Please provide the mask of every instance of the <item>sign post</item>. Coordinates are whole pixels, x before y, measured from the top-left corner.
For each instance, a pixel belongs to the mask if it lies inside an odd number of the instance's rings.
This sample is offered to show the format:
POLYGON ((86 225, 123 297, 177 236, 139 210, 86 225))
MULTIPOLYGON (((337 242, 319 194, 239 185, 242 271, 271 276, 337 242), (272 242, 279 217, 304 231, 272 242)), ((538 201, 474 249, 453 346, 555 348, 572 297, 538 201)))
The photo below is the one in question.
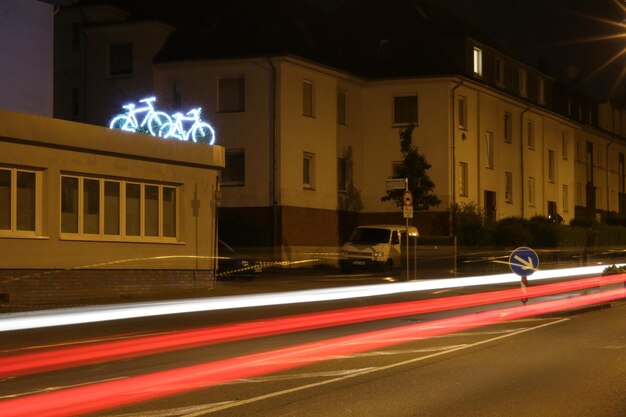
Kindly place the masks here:
POLYGON ((409 246, 409 218, 413 218, 413 196, 410 190, 408 190, 408 181, 402 198, 403 204, 403 216, 406 222, 406 253, 407 275, 407 281, 411 280, 410 279, 409 268, 410 261, 409 246))
MULTIPOLYGON (((539 265, 539 259, 537 254, 533 249, 526 247, 519 247, 512 252, 509 258, 509 264, 511 271, 521 277, 521 289, 523 294, 526 295, 527 281, 527 277, 536 271, 539 265)), ((528 302, 528 298, 524 296, 521 300, 524 305, 528 302)))

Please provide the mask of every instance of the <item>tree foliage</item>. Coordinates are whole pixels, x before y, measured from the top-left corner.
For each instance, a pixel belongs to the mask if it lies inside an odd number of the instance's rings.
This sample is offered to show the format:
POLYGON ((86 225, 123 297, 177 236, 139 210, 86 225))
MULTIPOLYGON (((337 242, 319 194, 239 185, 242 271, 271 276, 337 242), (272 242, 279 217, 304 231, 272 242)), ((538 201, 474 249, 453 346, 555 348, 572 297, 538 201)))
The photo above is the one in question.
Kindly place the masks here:
MULTIPOLYGON (((401 152, 404 157, 402 163, 394 167, 394 178, 408 178, 408 189, 413 193, 413 206, 420 210, 426 210, 430 207, 438 206, 441 201, 433 192, 434 184, 426 172, 431 166, 422 154, 420 154, 412 142, 412 134, 416 125, 412 124, 399 131, 401 152)), ((387 190, 386 195, 381 198, 382 202, 393 201, 400 208, 403 204, 402 197, 405 190, 387 190)))

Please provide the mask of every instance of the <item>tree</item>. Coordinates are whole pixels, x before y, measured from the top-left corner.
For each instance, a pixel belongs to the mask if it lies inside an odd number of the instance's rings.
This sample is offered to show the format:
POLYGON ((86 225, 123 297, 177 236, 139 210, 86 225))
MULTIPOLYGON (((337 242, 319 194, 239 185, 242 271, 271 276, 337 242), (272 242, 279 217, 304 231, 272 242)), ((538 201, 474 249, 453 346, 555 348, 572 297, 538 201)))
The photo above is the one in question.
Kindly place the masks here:
MULTIPOLYGON (((401 130, 399 134, 401 151, 404 157, 402 163, 394 167, 394 178, 408 178, 408 189, 413 193, 413 203, 416 208, 423 210, 439 205, 441 201, 433 192, 434 184, 426 172, 431 166, 412 143, 412 135, 415 125, 411 124, 401 130)), ((387 190, 387 195, 380 198, 382 202, 395 201, 396 206, 401 207, 403 204, 402 197, 405 190, 387 190)))

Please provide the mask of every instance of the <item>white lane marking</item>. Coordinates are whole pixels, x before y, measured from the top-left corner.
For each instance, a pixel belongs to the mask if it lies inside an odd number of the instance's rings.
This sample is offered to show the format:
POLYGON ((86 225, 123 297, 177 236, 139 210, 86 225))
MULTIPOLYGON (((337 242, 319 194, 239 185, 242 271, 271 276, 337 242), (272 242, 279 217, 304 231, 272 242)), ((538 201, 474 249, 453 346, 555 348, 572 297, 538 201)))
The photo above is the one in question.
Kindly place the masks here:
POLYGON ((444 289, 442 290, 434 291, 433 294, 439 294, 444 293, 449 291, 449 289, 444 289))
POLYGON ((83 386, 118 380, 128 378, 124 376, 125 377, 118 377, 82 383, 62 386, 56 386, 43 388, 36 390, 0 396, 0 400, 4 399, 15 398, 30 395, 44 393, 83 386))
POLYGON ((380 367, 373 368, 327 380, 275 392, 243 400, 217 406, 201 411, 184 415, 180 417, 196 417, 240 406, 308 389, 343 381, 349 379, 375 372, 386 370, 418 362, 473 347, 485 344, 549 326, 555 325, 570 320, 569 318, 563 318, 552 322, 544 323, 534 327, 525 328, 515 332, 506 334, 467 345, 463 345, 428 355, 403 361, 380 367))
POLYGON ((207 404, 165 409, 123 414, 109 415, 112 417, 175 417, 184 415, 190 413, 197 412, 201 412, 206 409, 227 404, 233 401, 225 401, 222 402, 207 404))

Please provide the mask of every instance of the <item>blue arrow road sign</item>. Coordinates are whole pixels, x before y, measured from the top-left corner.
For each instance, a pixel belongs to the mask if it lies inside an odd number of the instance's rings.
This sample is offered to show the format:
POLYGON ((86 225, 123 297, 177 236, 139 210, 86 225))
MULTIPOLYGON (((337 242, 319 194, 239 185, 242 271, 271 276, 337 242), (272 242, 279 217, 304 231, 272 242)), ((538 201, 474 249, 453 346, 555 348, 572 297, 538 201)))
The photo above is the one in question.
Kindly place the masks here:
POLYGON ((533 249, 526 247, 519 247, 512 252, 509 258, 509 264, 512 272, 520 276, 528 276, 535 272, 539 265, 539 259, 537 253, 533 249))

